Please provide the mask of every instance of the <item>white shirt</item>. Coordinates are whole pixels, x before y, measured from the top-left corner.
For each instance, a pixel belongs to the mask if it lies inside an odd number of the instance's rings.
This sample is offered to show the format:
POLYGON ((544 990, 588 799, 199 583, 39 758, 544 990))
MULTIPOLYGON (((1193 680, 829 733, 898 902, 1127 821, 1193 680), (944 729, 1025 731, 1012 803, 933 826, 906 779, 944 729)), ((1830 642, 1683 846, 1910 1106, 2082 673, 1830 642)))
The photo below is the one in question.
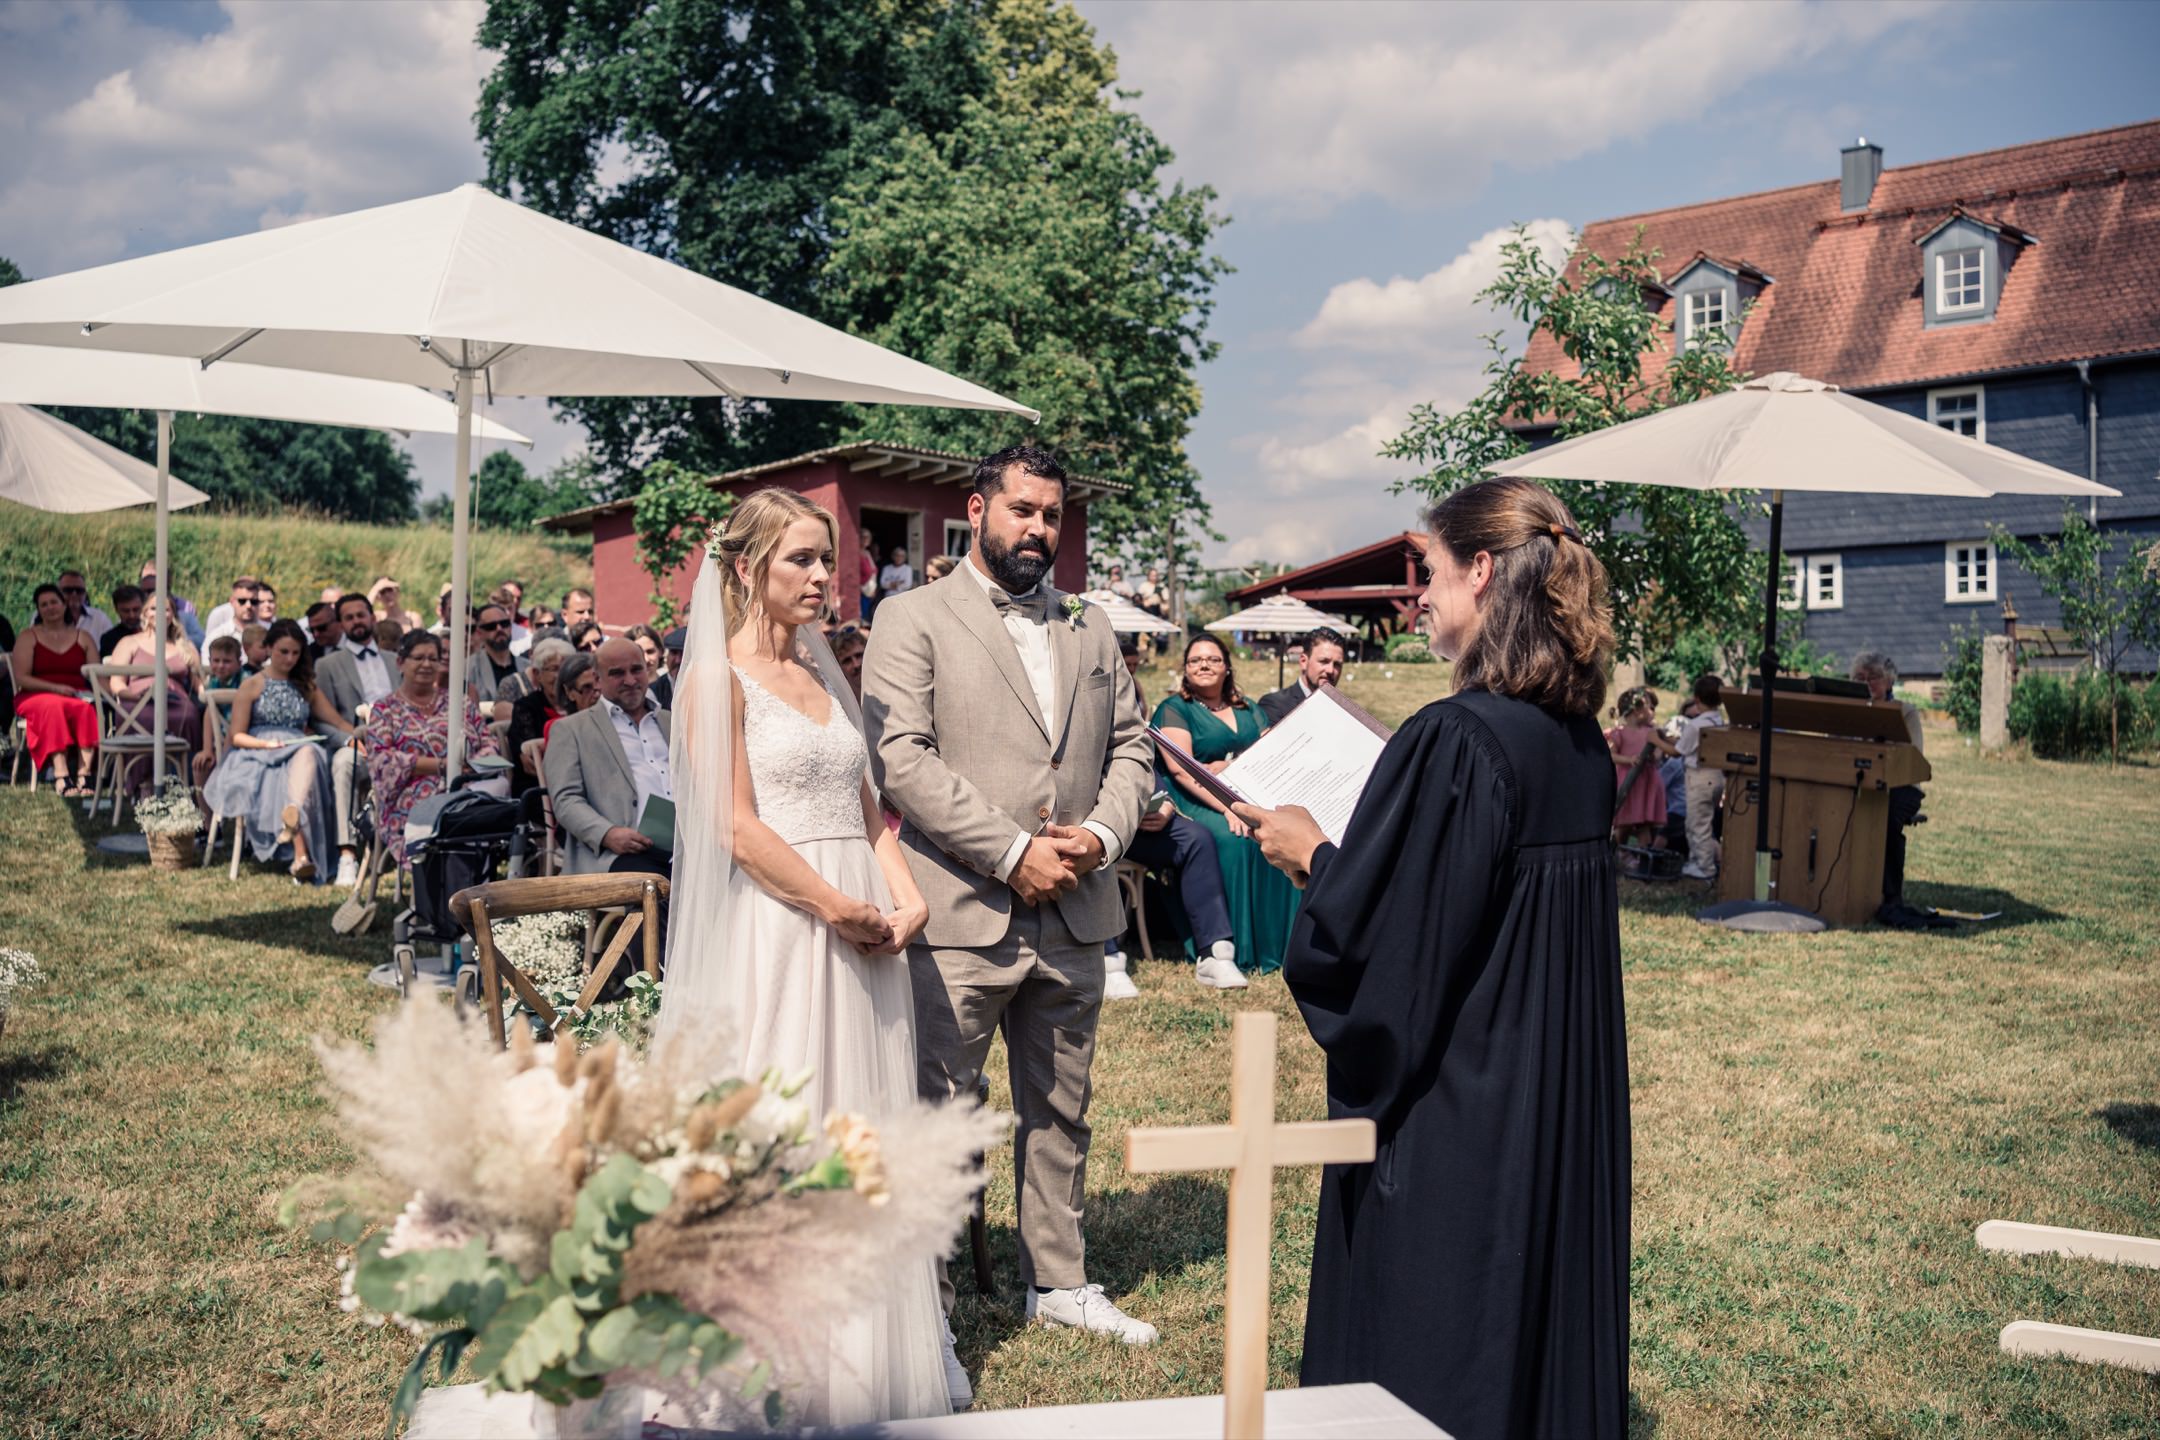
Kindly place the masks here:
POLYGON ((106 633, 111 629, 114 622, 97 607, 86 604, 77 623, 77 628, 89 634, 94 645, 102 641, 106 633))
POLYGON ((1709 710, 1682 721, 1674 746, 1684 759, 1684 769, 1691 771, 1699 769, 1699 748, 1702 734, 1707 729, 1723 725, 1725 721, 1718 710, 1709 710))
POLYGON ((523 655, 529 653, 533 637, 530 629, 523 624, 514 622, 511 631, 510 652, 514 655, 523 655))
POLYGON ((353 657, 361 686, 363 702, 369 705, 377 703, 394 688, 387 659, 371 641, 364 644, 356 643, 349 636, 340 642, 341 649, 353 657))
POLYGON ((888 564, 879 571, 879 584, 883 593, 889 595, 902 593, 910 589, 913 583, 913 572, 910 566, 897 564, 888 564))
POLYGON ((625 709, 603 696, 599 702, 606 711, 621 745, 636 788, 640 817, 650 796, 655 795, 672 800, 667 740, 657 723, 657 707, 648 702, 642 719, 633 724, 625 709))
POLYGON ((204 649, 209 641, 229 634, 238 640, 242 627, 234 621, 234 611, 230 602, 224 602, 213 608, 204 623, 204 649))
MULTIPOLYGON (((1004 628, 1012 640, 1045 724, 1055 725, 1052 707, 1055 688, 1055 664, 1047 623, 1015 609, 1001 611, 1004 628)), ((1033 834, 1024 830, 1017 835, 992 872, 999 881, 1007 881, 1033 834)), ((1103 867, 1114 864, 1123 850, 1117 836, 1105 826, 1090 820, 1081 824, 1096 835, 1103 845, 1103 867)), ((1001 586, 975 563, 973 555, 961 561, 959 565, 981 585, 987 595, 1001 586)), ((1014 599, 1035 594, 1034 587, 1014 599)))

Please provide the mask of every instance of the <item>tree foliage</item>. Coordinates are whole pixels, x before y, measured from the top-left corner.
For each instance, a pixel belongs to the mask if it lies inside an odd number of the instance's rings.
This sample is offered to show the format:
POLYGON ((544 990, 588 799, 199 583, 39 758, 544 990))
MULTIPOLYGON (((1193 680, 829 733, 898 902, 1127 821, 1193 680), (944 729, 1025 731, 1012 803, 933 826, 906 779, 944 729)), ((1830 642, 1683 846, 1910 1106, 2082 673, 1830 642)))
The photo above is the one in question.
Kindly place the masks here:
MULTIPOLYGON (((1436 500, 1481 478, 1486 467, 1528 450, 1519 428, 1550 425, 1556 439, 1567 439, 1728 390, 1745 378, 1732 367, 1725 343, 1692 344, 1674 353, 1670 327, 1644 301, 1648 288, 1659 283, 1656 250, 1643 250, 1639 236, 1614 260, 1582 250, 1573 278, 1552 264, 1522 229, 1504 245, 1501 273, 1480 297, 1523 327, 1527 338, 1546 332, 1573 365, 1574 373, 1531 372, 1496 332, 1488 336, 1487 387, 1452 412, 1426 402, 1414 407, 1405 430, 1380 453, 1427 467, 1408 485, 1436 500), (1645 361, 1653 354, 1664 358, 1654 373, 1645 361)), ((1739 631, 1759 613, 1767 557, 1752 552, 1731 494, 1662 487, 1551 482, 1610 572, 1620 655, 1659 654, 1690 630, 1739 631)))
MULTIPOLYGON (((484 85, 477 119, 493 186, 551 213, 1014 396, 1045 412, 1040 434, 1079 471, 1131 483, 1130 499, 1090 508, 1096 537, 1154 535, 1170 519, 1204 530, 1206 515, 1181 441, 1199 400, 1192 369, 1214 351, 1203 335, 1216 275, 1210 191, 1165 187, 1159 173, 1171 157, 1136 115, 1113 108, 1114 61, 1070 5, 1047 0, 885 0, 810 7, 788 0, 491 0, 479 40, 502 57, 484 85)), ((563 404, 587 429, 615 494, 634 492, 638 467, 658 455, 706 474, 782 457, 855 436, 980 452, 1031 433, 1020 421, 976 412, 710 400, 583 399, 563 404)))
POLYGON ((701 476, 671 461, 659 461, 647 470, 644 485, 633 502, 633 525, 638 537, 636 551, 639 564, 654 581, 650 598, 654 611, 653 625, 664 630, 679 622, 683 609, 670 592, 668 580, 705 540, 709 529, 732 511, 734 496, 712 488, 701 476))
POLYGON ((2133 649, 2160 650, 2160 579, 2145 558, 2133 552, 2131 535, 2099 530, 2073 507, 2066 505, 2059 533, 2030 542, 1995 526, 1993 538, 2000 553, 2017 562, 2060 607, 2063 625, 2085 649, 2094 672, 2105 681, 2110 719, 2110 755, 2119 761, 2122 736, 2115 715, 2122 672, 2133 649), (2123 557, 2110 564, 2118 548, 2123 557))

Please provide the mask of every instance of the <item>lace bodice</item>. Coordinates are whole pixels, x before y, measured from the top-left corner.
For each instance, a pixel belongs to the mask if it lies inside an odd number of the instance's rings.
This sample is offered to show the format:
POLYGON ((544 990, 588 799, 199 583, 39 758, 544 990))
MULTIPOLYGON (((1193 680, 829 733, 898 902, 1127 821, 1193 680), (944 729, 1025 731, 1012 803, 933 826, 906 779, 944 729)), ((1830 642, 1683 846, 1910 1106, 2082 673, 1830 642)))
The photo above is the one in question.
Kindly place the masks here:
POLYGON ((306 731, 312 713, 309 702, 290 682, 273 678, 266 678, 263 692, 252 707, 249 722, 251 730, 268 729, 306 731))
POLYGON ((820 726, 761 685, 738 666, 733 671, 743 691, 745 743, 760 818, 788 843, 864 836, 860 789, 867 765, 866 746, 836 699, 831 701, 827 724, 820 726))

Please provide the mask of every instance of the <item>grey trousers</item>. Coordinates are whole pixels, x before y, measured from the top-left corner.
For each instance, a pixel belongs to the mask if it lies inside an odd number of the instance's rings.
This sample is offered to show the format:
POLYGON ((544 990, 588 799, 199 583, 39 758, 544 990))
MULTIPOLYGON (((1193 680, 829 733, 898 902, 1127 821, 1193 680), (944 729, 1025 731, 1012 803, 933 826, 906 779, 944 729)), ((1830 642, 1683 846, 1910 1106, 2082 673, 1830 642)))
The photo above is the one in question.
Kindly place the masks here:
POLYGON ((334 806, 333 826, 336 845, 341 849, 358 849, 354 818, 356 814, 359 794, 367 788, 368 777, 354 744, 346 743, 336 748, 331 758, 331 771, 334 806))
MULTIPOLYGON (((1076 942, 1053 905, 1038 909, 1015 903, 1012 928, 1001 944, 983 949, 911 947, 909 959, 916 1014, 919 1093, 932 1101, 973 1093, 1000 1024, 1005 1028, 1011 1088, 1018 1120, 1013 1149, 1022 1283, 1064 1289, 1084 1284, 1083 1185, 1091 1132, 1085 1116, 1091 1093, 1090 1071, 1104 983, 1104 947, 1076 942)), ((941 1276, 941 1299, 949 1312, 955 1297, 950 1281, 941 1276)))

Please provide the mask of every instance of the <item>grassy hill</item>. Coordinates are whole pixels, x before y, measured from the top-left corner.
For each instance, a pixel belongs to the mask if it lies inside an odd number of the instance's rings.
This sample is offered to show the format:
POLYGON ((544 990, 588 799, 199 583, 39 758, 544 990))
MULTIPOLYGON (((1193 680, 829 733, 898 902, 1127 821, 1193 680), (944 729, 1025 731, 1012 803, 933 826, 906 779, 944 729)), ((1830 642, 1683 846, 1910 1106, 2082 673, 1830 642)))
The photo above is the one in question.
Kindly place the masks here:
MULTIPOLYGON (((397 577, 409 607, 426 614, 451 568, 450 530, 446 525, 368 526, 301 512, 267 515, 192 512, 173 515, 170 534, 171 586, 205 613, 224 598, 233 577, 248 573, 268 580, 278 590, 280 615, 299 616, 325 586, 363 589, 379 574, 397 577)), ((31 613, 31 591, 69 567, 84 572, 96 604, 109 609, 108 594, 114 584, 133 580, 154 553, 154 520, 148 508, 83 515, 51 514, 0 501, 0 610, 19 628, 31 613)), ((487 530, 473 533, 473 589, 479 594, 512 577, 523 579, 534 599, 558 600, 565 587, 592 581, 589 551, 559 548, 535 533, 487 530)))

